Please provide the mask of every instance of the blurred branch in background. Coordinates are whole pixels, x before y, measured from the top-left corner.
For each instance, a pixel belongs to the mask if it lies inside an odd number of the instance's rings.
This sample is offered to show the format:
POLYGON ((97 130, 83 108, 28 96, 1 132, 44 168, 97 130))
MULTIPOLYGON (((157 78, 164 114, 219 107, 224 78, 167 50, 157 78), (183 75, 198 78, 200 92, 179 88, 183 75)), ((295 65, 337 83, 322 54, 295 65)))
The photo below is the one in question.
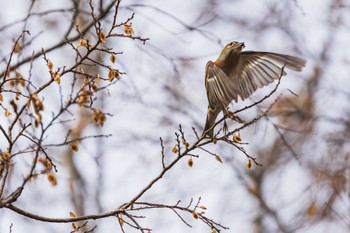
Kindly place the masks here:
POLYGON ((255 1, 223 1, 201 0, 180 4, 176 1, 93 1, 70 0, 50 4, 34 1, 24 4, 15 19, 5 15, 16 5, 5 4, 3 10, 4 18, 0 27, 2 42, 0 49, 0 232, 24 232, 29 228, 38 232, 103 232, 117 229, 123 232, 229 232, 347 232, 350 228, 350 121, 348 68, 350 60, 347 54, 349 33, 348 4, 341 0, 319 3, 270 0, 259 4, 255 1), (298 76, 294 72, 266 88, 260 90, 248 100, 230 106, 230 114, 216 121, 214 139, 205 139, 201 134, 205 118, 207 104, 204 85, 204 63, 218 54, 224 44, 233 39, 246 42, 251 49, 281 52, 303 56, 308 61, 306 70, 298 76), (66 224, 45 224, 41 222, 66 224))

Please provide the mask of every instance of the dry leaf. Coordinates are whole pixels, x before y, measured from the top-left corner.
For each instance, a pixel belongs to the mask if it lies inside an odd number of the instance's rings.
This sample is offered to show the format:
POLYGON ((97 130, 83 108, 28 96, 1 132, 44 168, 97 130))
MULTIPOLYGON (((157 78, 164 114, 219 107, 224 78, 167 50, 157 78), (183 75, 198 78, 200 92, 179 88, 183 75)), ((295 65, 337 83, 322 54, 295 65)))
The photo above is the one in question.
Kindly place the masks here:
POLYGON ((83 37, 80 41, 79 46, 80 47, 88 47, 88 43, 83 37))
POLYGON ((7 109, 5 111, 5 117, 9 117, 12 113, 7 109))
POLYGON ((249 159, 247 164, 247 168, 250 169, 251 169, 252 165, 252 163, 250 159, 249 159))
POLYGON ((48 180, 52 186, 56 186, 57 184, 57 179, 55 174, 53 173, 49 173, 48 176, 48 180))
POLYGON ((59 84, 60 84, 60 79, 61 75, 59 73, 55 72, 54 77, 54 81, 59 84))
POLYGON ((238 135, 233 135, 233 139, 232 140, 237 143, 240 143, 242 141, 240 133, 236 134, 238 135))
POLYGON ((2 151, 2 158, 5 159, 9 159, 11 156, 9 152, 8 151, 4 151, 3 153, 2 151))
POLYGON ((52 62, 50 61, 48 61, 47 65, 49 70, 52 71, 54 66, 52 62))
POLYGON ((223 163, 221 157, 218 155, 216 155, 215 158, 218 162, 223 163))
POLYGON ((70 150, 76 152, 78 152, 79 148, 78 143, 76 142, 74 142, 70 144, 70 150))
POLYGON ((101 43, 105 43, 107 39, 105 34, 101 29, 99 37, 101 42, 101 43))
POLYGON ((175 145, 172 149, 173 154, 174 153, 177 153, 178 151, 177 147, 175 145))
POLYGON ((315 202, 312 202, 308 208, 307 212, 307 216, 310 218, 314 216, 317 212, 317 206, 315 202))
POLYGON ((21 49, 21 47, 19 43, 17 43, 19 42, 15 43, 13 50, 14 53, 19 53, 21 49))
POLYGON ((69 212, 69 216, 72 218, 76 217, 75 213, 73 212, 69 212))
POLYGON ((125 24, 124 27, 124 33, 129 36, 132 36, 134 33, 134 31, 132 27, 132 24, 129 25, 125 24))
POLYGON ((122 225, 123 227, 124 221, 122 217, 122 215, 118 215, 118 221, 121 227, 122 225))
POLYGON ((114 54, 110 54, 110 61, 113 63, 115 63, 116 59, 116 56, 114 54))
POLYGON ((188 161, 188 166, 191 167, 193 166, 193 159, 191 157, 188 161))

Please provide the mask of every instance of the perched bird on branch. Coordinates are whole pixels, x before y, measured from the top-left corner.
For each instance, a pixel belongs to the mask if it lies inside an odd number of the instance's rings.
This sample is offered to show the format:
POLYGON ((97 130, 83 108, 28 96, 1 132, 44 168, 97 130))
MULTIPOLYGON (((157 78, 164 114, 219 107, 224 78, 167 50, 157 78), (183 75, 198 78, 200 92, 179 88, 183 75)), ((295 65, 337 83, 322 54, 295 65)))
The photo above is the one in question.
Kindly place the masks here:
POLYGON ((215 62, 210 61, 206 64, 205 83, 208 101, 208 111, 203 135, 209 138, 213 138, 213 128, 218 115, 222 110, 225 115, 228 115, 227 107, 234 99, 236 103, 239 97, 243 100, 247 98, 258 89, 271 83, 275 80, 286 74, 283 68, 287 68, 300 72, 305 65, 306 61, 297 57, 288 55, 269 52, 247 51, 241 52, 245 46, 243 42, 232 41, 226 45, 218 58, 215 62))

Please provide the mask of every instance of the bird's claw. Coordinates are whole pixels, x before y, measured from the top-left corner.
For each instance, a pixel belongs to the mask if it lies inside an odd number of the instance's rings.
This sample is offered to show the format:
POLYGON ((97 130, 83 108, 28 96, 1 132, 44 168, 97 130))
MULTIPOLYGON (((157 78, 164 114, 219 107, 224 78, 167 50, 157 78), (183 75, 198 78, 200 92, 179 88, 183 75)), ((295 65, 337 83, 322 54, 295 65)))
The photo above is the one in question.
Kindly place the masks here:
POLYGON ((247 123, 239 117, 235 115, 231 115, 233 116, 229 117, 239 123, 243 124, 247 123))

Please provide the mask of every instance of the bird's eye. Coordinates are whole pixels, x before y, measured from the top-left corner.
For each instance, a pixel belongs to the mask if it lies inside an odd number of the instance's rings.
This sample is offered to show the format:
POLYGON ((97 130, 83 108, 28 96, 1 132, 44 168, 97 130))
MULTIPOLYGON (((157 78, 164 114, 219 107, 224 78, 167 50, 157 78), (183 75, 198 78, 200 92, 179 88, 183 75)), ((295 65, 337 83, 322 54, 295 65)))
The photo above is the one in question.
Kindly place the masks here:
POLYGON ((228 45, 227 43, 227 47, 232 47, 236 46, 238 42, 234 41, 230 42, 228 45))
POLYGON ((231 47, 234 45, 234 42, 230 42, 230 43, 226 46, 231 47))

